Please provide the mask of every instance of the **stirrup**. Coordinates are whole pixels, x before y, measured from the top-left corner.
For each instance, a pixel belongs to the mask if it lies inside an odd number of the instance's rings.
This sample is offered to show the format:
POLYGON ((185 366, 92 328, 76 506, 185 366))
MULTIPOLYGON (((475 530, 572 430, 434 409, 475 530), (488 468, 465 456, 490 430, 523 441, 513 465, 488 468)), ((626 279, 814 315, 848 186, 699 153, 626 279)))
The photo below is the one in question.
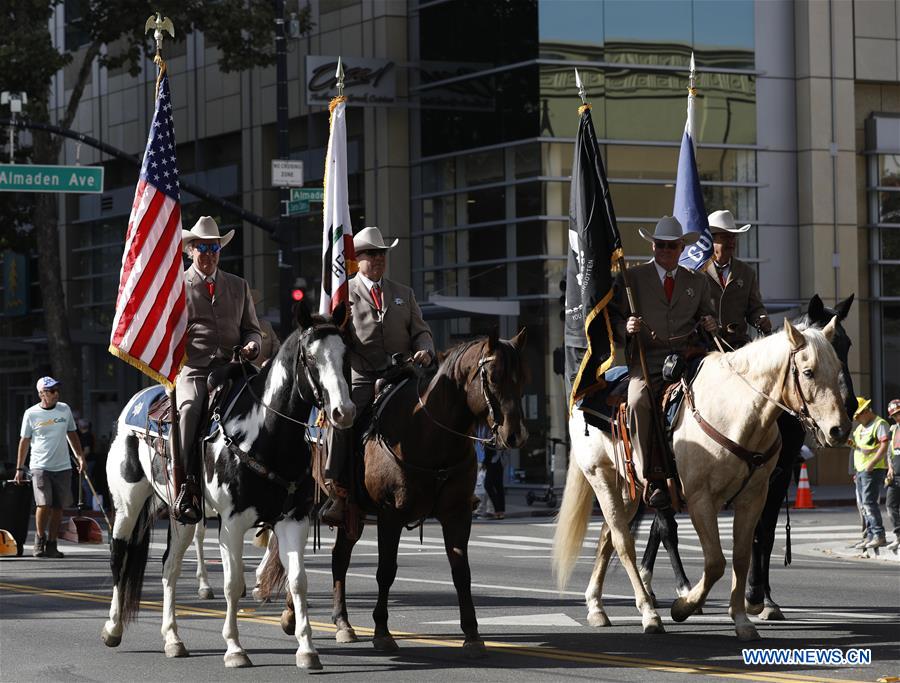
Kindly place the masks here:
POLYGON ((321 521, 333 527, 340 527, 344 525, 346 512, 346 499, 336 495, 331 495, 321 509, 319 516, 321 521))
POLYGON ((671 506, 672 502, 665 485, 660 485, 654 482, 648 482, 645 491, 645 501, 648 506, 659 510, 663 510, 671 506))
POLYGON ((192 525, 201 522, 203 516, 198 488, 195 481, 190 478, 182 484, 181 489, 174 503, 174 517, 175 521, 185 525, 192 525))

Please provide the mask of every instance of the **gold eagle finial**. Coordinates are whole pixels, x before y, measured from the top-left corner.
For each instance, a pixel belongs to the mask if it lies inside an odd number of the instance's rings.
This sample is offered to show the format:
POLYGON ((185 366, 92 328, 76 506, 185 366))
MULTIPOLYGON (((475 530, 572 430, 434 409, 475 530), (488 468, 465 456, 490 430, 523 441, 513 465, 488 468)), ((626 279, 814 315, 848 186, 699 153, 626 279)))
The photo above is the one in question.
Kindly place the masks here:
POLYGON ((149 33, 152 29, 154 32, 154 38, 156 42, 157 52, 158 54, 161 50, 164 35, 164 31, 168 33, 173 40, 175 36, 175 31, 172 21, 167 17, 162 17, 160 13, 156 13, 156 15, 151 15, 147 20, 145 24, 145 33, 149 33))

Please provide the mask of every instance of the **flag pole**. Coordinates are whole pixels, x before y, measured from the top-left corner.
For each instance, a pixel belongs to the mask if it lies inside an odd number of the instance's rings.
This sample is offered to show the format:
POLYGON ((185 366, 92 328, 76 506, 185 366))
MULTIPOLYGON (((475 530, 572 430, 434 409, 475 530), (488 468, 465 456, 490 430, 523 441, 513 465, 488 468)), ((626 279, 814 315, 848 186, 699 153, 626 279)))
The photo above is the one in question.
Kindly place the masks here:
MULTIPOLYGON (((175 514, 174 503, 176 498, 186 477, 186 473, 181 456, 182 446, 180 442, 179 414, 176 393, 176 382, 172 382, 171 387, 166 392, 170 402, 169 409, 170 425, 169 444, 172 461, 173 497, 168 503, 170 516, 175 514)), ((170 37, 174 38, 174 27, 170 19, 157 13, 155 17, 151 15, 145 23, 145 34, 153 30, 156 43, 156 52, 154 60, 159 69, 157 80, 157 97, 163 74, 166 70, 166 65, 161 53, 164 37, 164 31, 169 33, 170 37)))
MULTIPOLYGON (((651 381, 640 331, 634 337, 638 352, 643 377, 650 400, 653 414, 654 435, 664 454, 668 452, 668 445, 664 436, 665 432, 662 425, 660 412, 651 381)), ((620 251, 616 264, 620 271, 630 312, 634 316, 641 318, 636 308, 633 292, 629 280, 623 251, 620 251)), ((584 85, 576 67, 575 72, 576 84, 582 103, 579 112, 583 111, 583 107, 590 107, 584 85)), ((672 477, 669 457, 664 457, 664 463, 667 480, 672 477)), ((678 499, 672 496, 673 503, 678 499)), ((670 494, 673 488, 670 483, 670 494)))

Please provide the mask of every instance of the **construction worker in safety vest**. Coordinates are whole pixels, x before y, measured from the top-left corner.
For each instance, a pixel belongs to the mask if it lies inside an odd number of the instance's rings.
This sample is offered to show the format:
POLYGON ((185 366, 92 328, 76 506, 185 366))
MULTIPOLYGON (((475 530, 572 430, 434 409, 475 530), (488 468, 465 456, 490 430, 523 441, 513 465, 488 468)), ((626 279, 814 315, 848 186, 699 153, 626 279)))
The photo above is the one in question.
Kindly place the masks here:
POLYGON ((871 400, 858 396, 858 406, 853 418, 859 423, 852 435, 853 459, 855 472, 854 479, 857 491, 857 498, 860 502, 867 527, 867 540, 863 548, 879 548, 887 545, 879 503, 880 492, 884 484, 888 466, 886 457, 890 438, 890 430, 888 422, 871 410, 871 400))

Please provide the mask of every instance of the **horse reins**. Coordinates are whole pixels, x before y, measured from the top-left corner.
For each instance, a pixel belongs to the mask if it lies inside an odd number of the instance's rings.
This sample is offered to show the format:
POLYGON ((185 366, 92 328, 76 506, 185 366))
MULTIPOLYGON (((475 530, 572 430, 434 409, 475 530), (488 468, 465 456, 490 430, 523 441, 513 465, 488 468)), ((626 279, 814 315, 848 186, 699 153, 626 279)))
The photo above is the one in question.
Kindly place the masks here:
POLYGON ((489 392, 488 387, 486 365, 496 359, 496 355, 490 356, 483 355, 479 361, 477 370, 481 382, 482 394, 486 402, 488 413, 488 424, 492 434, 488 439, 460 432, 442 423, 430 414, 419 390, 420 383, 417 379, 416 391, 418 403, 428 418, 437 426, 452 434, 489 445, 496 446, 499 427, 501 423, 497 421, 494 410, 492 398, 489 392))

